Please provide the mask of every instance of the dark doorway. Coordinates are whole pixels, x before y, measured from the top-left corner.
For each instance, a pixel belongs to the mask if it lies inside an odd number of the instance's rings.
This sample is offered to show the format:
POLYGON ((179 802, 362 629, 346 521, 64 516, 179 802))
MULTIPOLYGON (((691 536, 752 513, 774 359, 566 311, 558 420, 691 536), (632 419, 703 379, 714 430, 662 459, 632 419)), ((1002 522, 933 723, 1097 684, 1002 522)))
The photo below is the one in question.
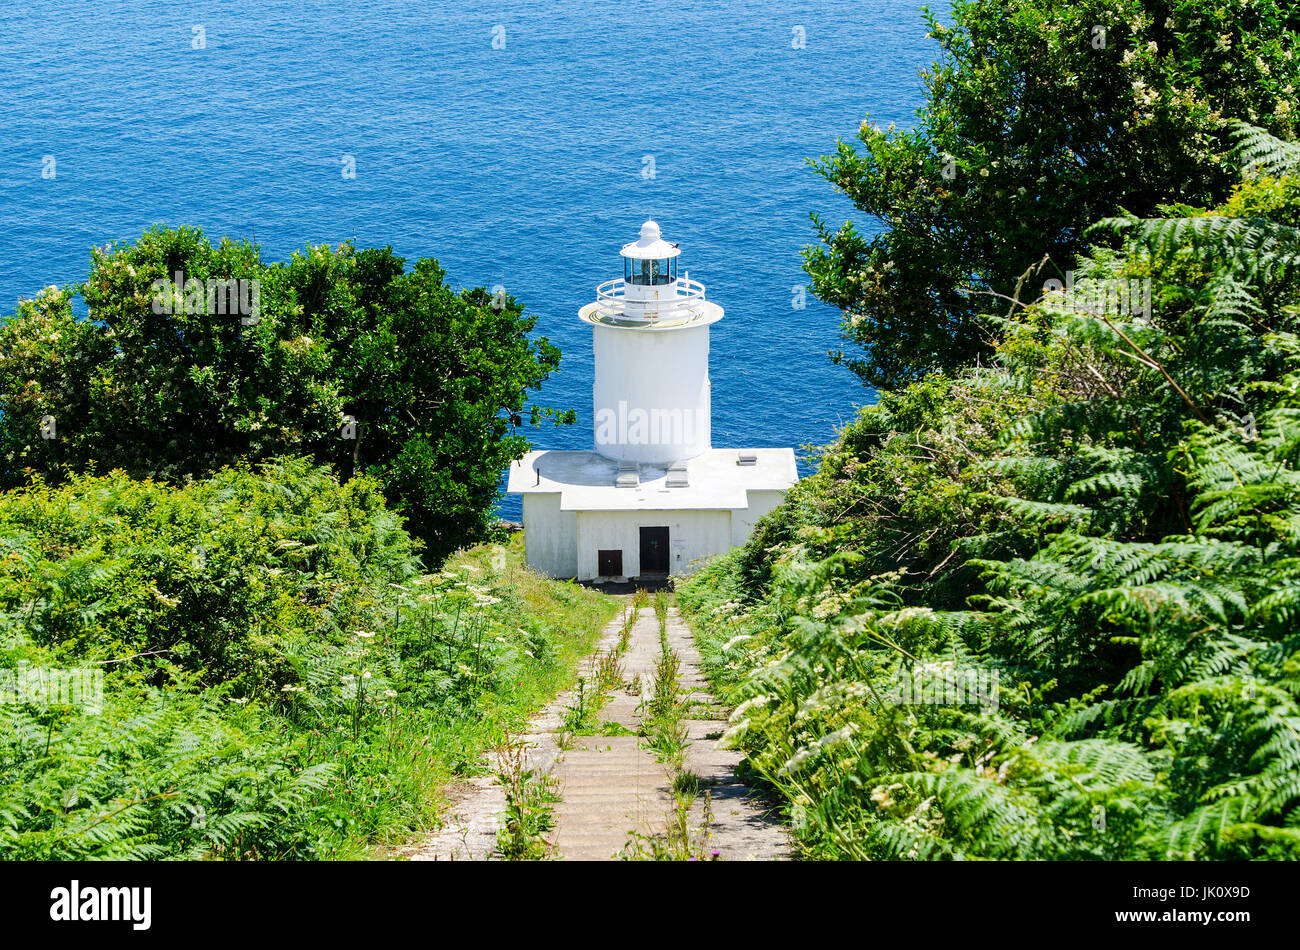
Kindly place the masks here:
POLYGON ((651 574, 667 574, 669 569, 669 527, 640 527, 640 571, 642 575, 651 574))
POLYGON ((622 550, 598 550, 598 575, 602 577, 623 577, 622 550))

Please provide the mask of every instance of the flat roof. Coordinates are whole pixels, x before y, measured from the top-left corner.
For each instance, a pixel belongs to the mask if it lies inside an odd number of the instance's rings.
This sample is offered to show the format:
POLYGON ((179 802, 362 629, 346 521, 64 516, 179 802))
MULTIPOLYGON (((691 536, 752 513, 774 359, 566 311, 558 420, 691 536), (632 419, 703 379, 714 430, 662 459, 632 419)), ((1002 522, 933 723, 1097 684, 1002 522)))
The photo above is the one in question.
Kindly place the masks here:
POLYGON ((667 487, 668 463, 640 463, 640 484, 636 487, 618 487, 619 463, 591 451, 535 450, 510 465, 507 492, 514 494, 561 494, 561 510, 590 511, 702 509, 748 509, 748 491, 785 491, 798 481, 794 451, 790 448, 735 449, 712 449, 685 461, 689 485, 682 487, 667 487), (757 458, 754 465, 738 465, 739 453, 751 453, 757 458))

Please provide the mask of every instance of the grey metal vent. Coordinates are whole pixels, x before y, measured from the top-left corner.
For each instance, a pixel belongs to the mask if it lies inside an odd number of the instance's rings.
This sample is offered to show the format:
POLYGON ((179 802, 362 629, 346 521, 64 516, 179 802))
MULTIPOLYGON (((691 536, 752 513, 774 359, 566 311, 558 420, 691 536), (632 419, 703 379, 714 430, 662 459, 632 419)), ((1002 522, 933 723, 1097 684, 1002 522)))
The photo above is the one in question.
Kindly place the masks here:
POLYGON ((742 451, 737 454, 737 465, 753 466, 757 464, 757 453, 750 451, 742 451))

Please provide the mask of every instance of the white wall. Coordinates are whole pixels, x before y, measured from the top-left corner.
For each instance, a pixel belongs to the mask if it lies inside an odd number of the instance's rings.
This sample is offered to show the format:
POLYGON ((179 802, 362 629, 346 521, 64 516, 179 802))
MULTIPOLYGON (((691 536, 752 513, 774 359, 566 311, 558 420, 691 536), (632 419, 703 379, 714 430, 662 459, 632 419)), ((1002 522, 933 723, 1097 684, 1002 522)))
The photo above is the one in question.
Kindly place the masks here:
POLYGON ((731 546, 731 512, 726 510, 669 511, 591 512, 578 512, 578 580, 589 580, 597 577, 597 551, 608 549, 623 550, 624 576, 635 577, 640 575, 640 526, 667 526, 669 530, 670 574, 689 573, 693 559, 727 551, 731 546))
POLYGON ((526 564, 550 577, 571 578, 577 574, 577 512, 560 510, 561 493, 531 493, 523 495, 523 516, 526 564))
POLYGON ((786 492, 778 490, 757 491, 752 490, 747 492, 749 508, 745 510, 737 510, 732 512, 732 546, 739 546, 744 544, 752 534, 754 526, 759 519, 777 507, 783 502, 786 492))
POLYGON ((710 388, 708 372, 709 325, 664 331, 594 326, 595 379, 593 389, 593 424, 597 429, 605 411, 618 418, 620 401, 625 402, 624 415, 639 410, 645 413, 677 410, 677 417, 692 420, 693 438, 684 444, 676 442, 673 434, 661 436, 660 441, 640 444, 601 443, 596 430, 592 431, 595 450, 608 458, 641 462, 669 462, 693 457, 710 448, 710 388))
POLYGON ((749 491, 749 510, 590 511, 586 512, 561 511, 559 493, 528 493, 522 498, 527 565, 552 577, 592 580, 598 577, 598 550, 622 550, 624 576, 637 577, 640 573, 640 527, 665 526, 669 528, 670 573, 676 575, 691 572, 697 559, 719 554, 745 543, 752 533, 754 522, 783 502, 785 491, 749 491))

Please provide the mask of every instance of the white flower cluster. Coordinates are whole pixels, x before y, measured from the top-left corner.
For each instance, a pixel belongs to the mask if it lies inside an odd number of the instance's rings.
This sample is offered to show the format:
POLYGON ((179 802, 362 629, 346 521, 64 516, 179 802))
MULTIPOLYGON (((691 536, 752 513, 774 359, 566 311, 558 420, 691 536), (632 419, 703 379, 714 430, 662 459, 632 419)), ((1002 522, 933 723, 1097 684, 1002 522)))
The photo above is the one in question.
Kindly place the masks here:
POLYGON ((724 732, 718 743, 719 748, 731 748, 737 739, 743 736, 750 726, 750 713, 766 706, 776 701, 778 697, 766 695, 759 695, 742 702, 732 713, 728 720, 734 724, 724 732))
POLYGON ((1132 86, 1136 104, 1141 108, 1146 108, 1154 104, 1159 99, 1158 94, 1147 86, 1143 80, 1139 79, 1133 81, 1132 86))
POLYGON ((793 756, 784 763, 778 771, 778 777, 787 777, 795 774, 812 758, 814 751, 809 748, 802 748, 796 752, 793 756))
POLYGON ((776 700, 776 697, 767 695, 758 695, 743 702, 734 710, 729 718, 729 721, 735 723, 747 718, 750 710, 760 707, 766 706, 776 700))
POLYGON ((827 751, 845 743, 860 730, 857 722, 850 722, 844 726, 820 738, 815 744, 815 748, 820 751, 827 751))
POLYGON ((796 712, 796 720, 799 721, 831 715, 846 706, 848 700, 864 695, 866 691, 865 685, 860 683, 833 682, 820 687, 806 698, 796 712), (855 694, 850 691, 850 687, 857 687, 859 691, 855 694))
POLYGON ((792 775, 800 770, 812 759, 845 743, 858 731, 857 723, 850 723, 841 728, 821 737, 810 745, 800 749, 780 768, 777 775, 784 776, 792 775))
POLYGON ((711 616, 717 618, 729 616, 739 616, 743 614, 743 605, 741 601, 737 599, 731 599, 718 604, 709 611, 711 616))

